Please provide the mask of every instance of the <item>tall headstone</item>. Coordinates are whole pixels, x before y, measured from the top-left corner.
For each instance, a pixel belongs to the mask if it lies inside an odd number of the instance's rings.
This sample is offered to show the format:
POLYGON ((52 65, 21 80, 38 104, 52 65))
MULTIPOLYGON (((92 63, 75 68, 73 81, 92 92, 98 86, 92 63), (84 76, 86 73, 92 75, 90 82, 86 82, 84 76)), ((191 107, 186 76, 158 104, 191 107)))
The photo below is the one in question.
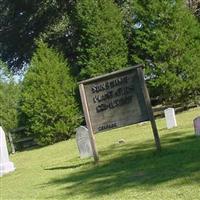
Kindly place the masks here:
POLYGON ((200 136, 200 116, 198 117, 196 117, 193 121, 194 125, 195 133, 196 136, 200 136))
POLYGON ((82 126, 80 126, 80 127, 76 129, 76 139, 78 148, 80 155, 81 158, 92 157, 93 155, 92 149, 89 136, 88 129, 86 127, 82 126))
POLYGON ((15 169, 14 165, 9 159, 8 151, 6 141, 5 134, 3 129, 0 125, 0 176, 2 176, 7 173, 14 171, 15 169))
POLYGON ((169 108, 165 110, 164 111, 166 122, 168 130, 169 129, 176 127, 177 127, 176 117, 175 116, 175 112, 174 108, 169 108))

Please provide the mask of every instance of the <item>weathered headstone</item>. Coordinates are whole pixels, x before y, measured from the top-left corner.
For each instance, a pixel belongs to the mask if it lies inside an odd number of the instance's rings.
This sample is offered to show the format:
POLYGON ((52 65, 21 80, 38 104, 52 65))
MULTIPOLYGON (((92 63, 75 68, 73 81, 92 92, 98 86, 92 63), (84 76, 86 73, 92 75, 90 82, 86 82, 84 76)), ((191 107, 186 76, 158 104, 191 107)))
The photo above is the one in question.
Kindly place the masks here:
POLYGON ((6 141, 5 134, 1 126, 0 127, 0 176, 2 176, 7 173, 14 171, 15 169, 14 165, 9 159, 8 151, 6 141))
POLYGON ((82 126, 80 126, 80 127, 76 129, 76 138, 77 144, 79 151, 81 159, 82 158, 91 157, 93 156, 92 149, 89 136, 88 129, 86 127, 82 126))
POLYGON ((200 116, 198 117, 196 117, 193 121, 194 125, 195 133, 196 136, 200 136, 200 116))
POLYGON ((165 110, 164 111, 166 122, 168 130, 169 129, 176 127, 177 127, 176 117, 175 116, 175 112, 174 108, 169 108, 165 110))

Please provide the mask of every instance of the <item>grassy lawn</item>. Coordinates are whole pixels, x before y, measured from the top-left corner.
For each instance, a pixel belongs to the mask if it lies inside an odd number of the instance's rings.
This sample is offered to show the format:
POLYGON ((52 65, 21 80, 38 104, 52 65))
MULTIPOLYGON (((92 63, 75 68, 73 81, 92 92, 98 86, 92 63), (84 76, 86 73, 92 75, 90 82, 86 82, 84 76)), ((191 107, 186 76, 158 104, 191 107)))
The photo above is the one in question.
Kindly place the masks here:
POLYGON ((158 119, 157 124, 161 140, 162 150, 160 153, 156 152, 152 132, 149 123, 142 125, 136 125, 114 130, 96 135, 96 140, 100 158, 99 166, 95 166, 92 159, 79 159, 78 151, 76 145, 76 141, 73 139, 42 148, 17 153, 10 157, 16 167, 16 172, 1 177, 0 200, 13 199, 77 199, 101 199, 110 200, 118 199, 159 200, 177 200, 200 199, 200 138, 194 137, 193 119, 200 114, 200 109, 196 108, 177 115, 177 121, 178 127, 167 131, 164 119, 158 119), (116 143, 121 139, 125 139, 125 143, 121 144, 116 143))

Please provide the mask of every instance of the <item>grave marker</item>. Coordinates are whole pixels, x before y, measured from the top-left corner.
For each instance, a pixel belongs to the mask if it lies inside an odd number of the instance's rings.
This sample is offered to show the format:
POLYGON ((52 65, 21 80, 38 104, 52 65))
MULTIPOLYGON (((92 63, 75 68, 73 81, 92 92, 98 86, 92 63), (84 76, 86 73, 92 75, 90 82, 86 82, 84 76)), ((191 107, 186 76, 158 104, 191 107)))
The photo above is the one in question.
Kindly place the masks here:
POLYGON ((9 158, 8 151, 6 141, 5 134, 1 126, 0 127, 0 176, 2 176, 7 173, 11 172, 15 170, 14 164, 10 161, 9 162, 9 158))
POLYGON ((90 157, 92 157, 93 156, 92 149, 90 142, 90 140, 88 130, 86 127, 82 126, 80 126, 80 127, 76 129, 76 140, 80 155, 81 158, 90 157))
POLYGON ((165 109, 164 111, 167 127, 169 129, 176 127, 177 127, 176 117, 175 116, 175 112, 174 108, 167 108, 169 109, 165 109))
POLYGON ((196 117, 193 121, 195 133, 196 136, 200 136, 200 116, 198 117, 196 117))

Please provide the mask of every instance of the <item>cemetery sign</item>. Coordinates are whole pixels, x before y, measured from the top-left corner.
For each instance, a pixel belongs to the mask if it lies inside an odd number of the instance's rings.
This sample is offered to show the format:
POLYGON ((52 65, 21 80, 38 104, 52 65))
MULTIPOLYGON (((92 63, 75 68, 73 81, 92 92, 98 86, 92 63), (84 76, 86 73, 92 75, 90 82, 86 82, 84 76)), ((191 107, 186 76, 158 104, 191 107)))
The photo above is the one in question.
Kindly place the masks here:
MULTIPOLYGON (((79 88, 81 96, 82 103, 87 126, 91 136, 91 142, 94 143, 92 146, 95 148, 95 144, 94 139, 93 133, 104 131, 111 129, 125 126, 141 122, 150 120, 153 130, 157 148, 160 149, 160 145, 159 138, 154 118, 147 89, 146 88, 142 67, 142 65, 138 65, 133 67, 128 68, 90 79, 83 81, 79 83, 79 88)), ((98 155, 94 156, 94 158, 98 159, 98 155)), ((95 150, 94 154, 97 154, 95 150)))

